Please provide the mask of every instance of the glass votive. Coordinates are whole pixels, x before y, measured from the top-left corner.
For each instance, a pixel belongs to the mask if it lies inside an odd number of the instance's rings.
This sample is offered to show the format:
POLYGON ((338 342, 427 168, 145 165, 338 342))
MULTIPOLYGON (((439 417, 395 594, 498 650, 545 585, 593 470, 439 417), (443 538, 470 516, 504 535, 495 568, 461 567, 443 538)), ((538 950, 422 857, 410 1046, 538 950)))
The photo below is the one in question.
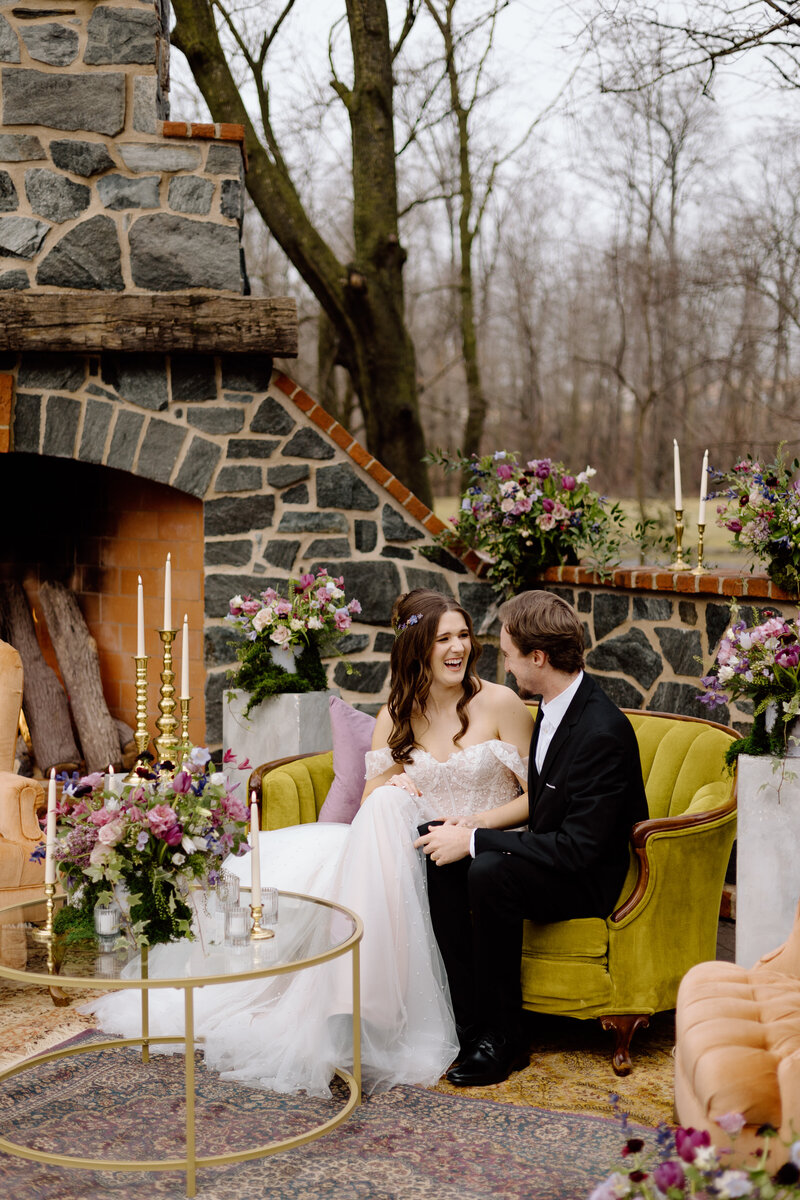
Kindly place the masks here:
POLYGON ((248 944, 251 924, 250 913, 246 908, 236 905, 232 905, 225 910, 225 941, 228 946, 242 946, 248 944))
POLYGON ((95 932, 101 937, 110 937, 119 934, 121 913, 119 906, 113 902, 108 905, 96 905, 94 911, 94 922, 95 932))
POLYGON ((221 871, 216 886, 217 901, 229 901, 238 904, 240 896, 240 882, 238 877, 227 871, 221 871))
POLYGON ((273 887, 266 887, 261 889, 261 903, 262 907, 261 922, 262 927, 275 925, 278 920, 278 889, 273 887))
POLYGON ((113 950, 106 950, 96 956, 95 963, 95 973, 99 978, 108 979, 117 978, 120 974, 120 962, 113 950))
POLYGON ((227 911, 238 906, 236 901, 223 900, 217 895, 214 901, 214 905, 212 929, 212 941, 217 944, 222 944, 225 939, 225 924, 227 911))

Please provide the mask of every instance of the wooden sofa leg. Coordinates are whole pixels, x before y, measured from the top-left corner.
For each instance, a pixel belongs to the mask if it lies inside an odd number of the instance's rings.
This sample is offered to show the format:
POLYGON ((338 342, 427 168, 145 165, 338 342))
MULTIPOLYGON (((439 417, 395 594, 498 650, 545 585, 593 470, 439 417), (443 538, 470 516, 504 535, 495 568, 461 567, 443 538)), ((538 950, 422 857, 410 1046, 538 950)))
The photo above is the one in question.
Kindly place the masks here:
POLYGON ((646 1028, 649 1024, 649 1016, 642 1014, 619 1014, 601 1017, 600 1021, 603 1029, 613 1031, 615 1040, 612 1063, 614 1072, 619 1076, 626 1076, 631 1072, 633 1066, 630 1055, 630 1046, 632 1038, 636 1030, 641 1027, 646 1028))

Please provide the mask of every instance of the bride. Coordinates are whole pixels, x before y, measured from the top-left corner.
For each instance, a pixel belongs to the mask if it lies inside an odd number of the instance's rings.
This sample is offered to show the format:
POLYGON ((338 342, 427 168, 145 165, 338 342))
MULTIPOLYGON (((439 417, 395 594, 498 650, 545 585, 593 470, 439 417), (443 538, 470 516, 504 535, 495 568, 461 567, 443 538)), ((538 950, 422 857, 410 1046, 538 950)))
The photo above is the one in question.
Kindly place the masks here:
MULTIPOLYGON (((260 834, 261 877, 272 885, 333 900, 359 913, 365 925, 361 951, 362 1072, 364 1092, 384 1090, 398 1083, 434 1084, 457 1056, 459 1048, 444 968, 430 924, 422 853, 413 847, 419 824, 436 818, 497 827, 523 822, 527 806, 520 798, 533 722, 523 702, 508 688, 480 680, 474 669, 480 651, 469 616, 453 599, 421 587, 404 595, 395 603, 390 695, 376 722, 361 807, 352 824, 308 824, 260 834)), ((349 957, 301 971, 254 982, 205 987, 196 992, 195 1030, 203 1038, 206 1063, 228 1079, 278 1091, 328 1095, 334 1066, 346 1063, 350 1053, 352 1000, 349 957)), ((136 1037, 140 1030, 140 1000, 135 990, 108 994, 89 1006, 106 1032, 136 1037)), ((178 1033, 182 1025, 182 996, 169 988, 150 992, 151 1034, 178 1033)), ((179 944, 151 950, 150 971, 175 978, 179 944)), ((225 863, 246 881, 248 868, 239 858, 225 863)))

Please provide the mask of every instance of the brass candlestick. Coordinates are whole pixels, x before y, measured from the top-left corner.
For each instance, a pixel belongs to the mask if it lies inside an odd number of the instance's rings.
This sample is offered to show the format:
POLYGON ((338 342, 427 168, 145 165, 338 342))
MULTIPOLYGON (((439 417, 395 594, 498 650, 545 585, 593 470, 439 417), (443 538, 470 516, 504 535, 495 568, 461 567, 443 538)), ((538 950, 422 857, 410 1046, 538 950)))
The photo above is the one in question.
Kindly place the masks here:
POLYGON ((125 782, 132 782, 137 778, 136 769, 145 766, 144 755, 149 744, 150 738, 147 726, 147 670, 148 656, 138 656, 134 657, 136 669, 136 725, 134 735, 137 751, 137 758, 125 782))
POLYGON ((704 564, 704 537, 705 523, 701 524, 699 522, 697 526, 698 534, 698 560, 696 568, 692 571, 692 575, 699 576, 707 573, 704 564))
POLYGON ((684 560, 682 550, 682 541, 684 529, 682 509, 675 509, 675 526, 676 556, 669 569, 677 571, 685 571, 690 569, 690 563, 684 560))
POLYGON ((178 631, 162 629, 158 631, 164 647, 159 706, 160 716, 156 722, 160 735, 155 741, 158 761, 174 761, 179 743, 175 732, 178 722, 174 715, 175 705, 173 680, 174 674, 172 667, 172 645, 178 631))
POLYGON ((274 937, 274 930, 261 926, 261 921, 263 909, 262 904, 251 904, 250 909, 253 920, 253 925, 249 936, 253 940, 269 939, 274 937))
POLYGON ((45 942, 52 942, 53 935, 54 900, 56 889, 55 883, 45 883, 44 888, 47 914, 44 928, 32 930, 32 936, 36 941, 45 942))
POLYGON ((180 712, 180 742, 179 755, 181 763, 188 756, 191 751, 192 747, 189 737, 189 710, 191 697, 180 696, 179 698, 180 712))

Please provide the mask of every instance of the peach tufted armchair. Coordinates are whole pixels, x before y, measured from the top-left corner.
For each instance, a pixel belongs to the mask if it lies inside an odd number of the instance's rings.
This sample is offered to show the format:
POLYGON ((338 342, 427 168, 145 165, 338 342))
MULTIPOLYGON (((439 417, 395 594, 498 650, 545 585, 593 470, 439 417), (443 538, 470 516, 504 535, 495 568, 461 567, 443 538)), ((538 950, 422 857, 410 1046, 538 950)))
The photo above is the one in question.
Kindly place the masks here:
POLYGON ((14 757, 23 689, 23 668, 18 652, 7 643, 0 641, 0 908, 41 895, 44 882, 44 864, 30 861, 31 853, 41 840, 41 830, 37 814, 45 805, 44 786, 38 781, 13 774, 14 757))
POLYGON ((684 1125, 707 1130, 716 1147, 732 1148, 725 1165, 740 1166, 753 1161, 751 1152, 764 1146, 756 1131, 765 1123, 776 1127, 780 1137, 770 1139, 769 1165, 774 1171, 788 1159, 787 1145, 800 1137, 800 905, 786 944, 764 956, 751 968, 724 962, 703 962, 691 968, 681 982, 676 1008, 675 1105, 678 1120, 684 1125), (742 1114, 747 1122, 733 1143, 716 1122, 730 1111, 742 1114))

